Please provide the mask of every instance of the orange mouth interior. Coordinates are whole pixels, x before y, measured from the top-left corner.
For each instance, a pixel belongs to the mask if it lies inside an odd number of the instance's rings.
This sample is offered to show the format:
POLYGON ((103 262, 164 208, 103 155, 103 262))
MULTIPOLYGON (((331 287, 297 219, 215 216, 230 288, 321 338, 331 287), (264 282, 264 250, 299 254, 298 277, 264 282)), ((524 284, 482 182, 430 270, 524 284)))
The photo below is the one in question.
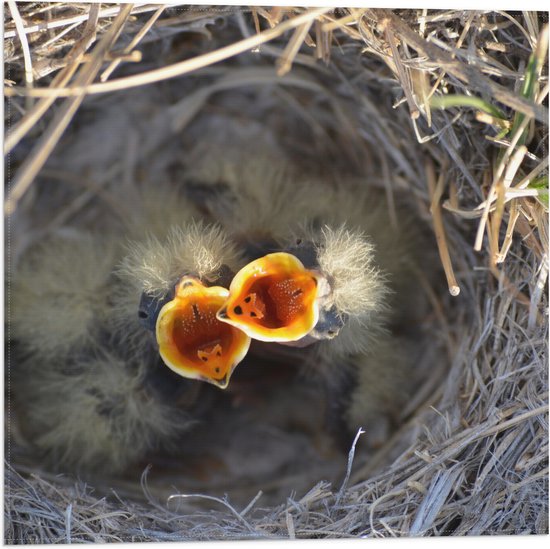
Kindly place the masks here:
POLYGON ((228 294, 226 289, 219 287, 205 287, 197 280, 185 276, 177 286, 175 298, 161 309, 157 321, 156 332, 160 355, 167 366, 182 376, 207 381, 223 388, 227 386, 231 374, 236 366, 245 356, 251 340, 241 331, 230 325, 219 321, 216 317, 216 313, 223 304, 228 294))
POLYGON ((304 336, 311 330, 318 320, 318 312, 316 303, 317 291, 317 278, 312 272, 304 268, 300 261, 290 254, 280 252, 267 255, 247 265, 235 277, 230 287, 230 295, 224 307, 218 314, 218 318, 241 329, 251 337, 265 341, 294 341, 304 336))

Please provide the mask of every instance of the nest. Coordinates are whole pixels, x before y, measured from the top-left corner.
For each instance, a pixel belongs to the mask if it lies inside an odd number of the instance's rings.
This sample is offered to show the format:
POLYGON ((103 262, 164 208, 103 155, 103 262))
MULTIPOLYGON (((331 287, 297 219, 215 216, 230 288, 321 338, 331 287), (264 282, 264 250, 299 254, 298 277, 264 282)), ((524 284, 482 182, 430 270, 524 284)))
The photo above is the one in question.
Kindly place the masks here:
POLYGON ((165 7, 101 4, 9 2, 5 23, 7 192, 7 387, 6 543, 32 543, 367 537, 423 535, 548 534, 548 395, 547 358, 548 190, 547 73, 548 25, 541 14, 445 10, 410 10, 302 8, 165 7), (406 201, 418 225, 429 227, 442 264, 425 265, 440 282, 421 287, 431 305, 422 364, 428 373, 401 415, 399 428, 375 453, 365 454, 359 435, 346 456, 312 463, 285 478, 271 478, 269 466, 258 472, 253 492, 229 485, 213 487, 190 479, 189 470, 162 477, 146 468, 120 478, 82 479, 48 470, 22 440, 11 405, 10 370, 17 367, 9 339, 10 276, 24 250, 51 232, 98 222, 98 215, 127 216, 111 192, 117 185, 131 187, 133 179, 175 178, 180 152, 208 135, 208 149, 228 142, 227 128, 236 120, 249 136, 268 135, 306 170, 353 172, 387 194, 389 223, 400 223, 391 204, 406 201))

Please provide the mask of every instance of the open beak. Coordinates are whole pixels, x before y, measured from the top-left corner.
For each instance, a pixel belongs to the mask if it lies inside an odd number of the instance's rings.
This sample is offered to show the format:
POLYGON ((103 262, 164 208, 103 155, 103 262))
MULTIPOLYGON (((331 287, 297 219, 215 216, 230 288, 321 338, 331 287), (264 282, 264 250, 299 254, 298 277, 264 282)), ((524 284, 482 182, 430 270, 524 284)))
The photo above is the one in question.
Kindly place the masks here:
POLYGON ((156 337, 159 347, 159 352, 166 365, 175 372, 184 377, 205 381, 226 389, 233 370, 245 356, 250 345, 250 338, 240 330, 217 319, 215 314, 225 302, 229 293, 227 289, 220 287, 206 287, 198 280, 188 275, 181 279, 176 288, 174 299, 164 305, 160 311, 156 324, 156 337))
POLYGON ((319 318, 319 309, 317 300, 319 276, 308 269, 294 256, 283 251, 266 255, 248 264, 235 275, 229 289, 229 296, 223 307, 218 311, 217 319, 238 328, 252 338, 268 342, 283 342, 296 341, 307 335, 316 324, 319 318))

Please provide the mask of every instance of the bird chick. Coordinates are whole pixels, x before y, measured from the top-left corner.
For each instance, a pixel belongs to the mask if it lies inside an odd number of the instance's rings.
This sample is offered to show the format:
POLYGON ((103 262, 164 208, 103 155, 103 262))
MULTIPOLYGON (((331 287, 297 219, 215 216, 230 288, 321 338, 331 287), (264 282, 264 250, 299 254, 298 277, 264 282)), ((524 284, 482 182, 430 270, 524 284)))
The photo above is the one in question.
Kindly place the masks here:
POLYGON ((117 269, 117 288, 113 326, 114 338, 120 342, 129 338, 135 352, 141 352, 156 341, 161 356, 168 367, 184 377, 206 381, 225 389, 235 367, 246 355, 251 340, 243 333, 218 321, 215 315, 229 293, 225 288, 241 261, 237 250, 220 227, 192 221, 183 226, 172 227, 163 240, 150 235, 145 240, 130 242, 128 252, 117 269))
POLYGON ((229 294, 228 290, 219 286, 207 287, 191 276, 184 276, 177 285, 174 298, 163 306, 158 315, 155 332, 160 355, 167 366, 177 373, 185 377, 206 381, 214 384, 221 388, 226 388, 234 369, 247 353, 251 339, 242 331, 222 323, 216 318, 216 314, 229 294))
MULTIPOLYGON (((160 187, 156 198, 148 191, 137 189, 133 199, 133 219, 124 220, 126 231, 118 233, 102 231, 87 232, 75 229, 45 239, 28 250, 13 273, 11 289, 11 319, 13 351, 12 389, 22 430, 29 442, 56 467, 82 470, 122 471, 158 446, 169 446, 201 417, 203 407, 209 400, 201 390, 202 383, 174 374, 162 361, 167 357, 163 341, 160 355, 156 335, 157 321, 186 318, 180 307, 182 285, 191 280, 198 301, 189 304, 192 315, 196 308, 206 323, 198 323, 199 335, 190 343, 195 346, 195 365, 213 364, 206 376, 219 386, 226 385, 235 366, 248 348, 249 340, 243 333, 215 320, 215 313, 228 292, 218 284, 228 285, 233 272, 241 268, 239 254, 220 228, 193 221, 195 210, 173 191, 160 187), (167 227, 163 221, 178 223, 167 227), (209 327, 213 319, 217 328, 209 327)), ((171 332, 163 322, 160 332, 170 336, 171 332)), ((185 365, 169 359, 171 367, 185 365)))
POLYGON ((90 233, 74 232, 67 235, 54 235, 33 246, 24 257, 11 280, 11 314, 9 318, 13 339, 19 342, 26 352, 31 352, 48 361, 63 361, 71 350, 92 345, 100 336, 100 328, 108 316, 109 300, 107 283, 114 265, 121 252, 121 241, 116 238, 99 239, 90 233))
POLYGON ((375 265, 375 250, 369 240, 360 233, 351 231, 343 226, 336 228, 326 226, 317 231, 312 231, 284 246, 285 252, 272 253, 253 261, 241 269, 231 283, 229 297, 224 307, 218 314, 219 319, 240 328, 255 339, 293 344, 300 347, 324 340, 335 340, 331 347, 333 353, 361 351, 366 343, 364 338, 376 335, 385 320, 387 288, 383 274, 375 265))
POLYGON ((146 453, 160 446, 171 447, 178 436, 191 428, 197 418, 188 411, 177 407, 147 382, 145 375, 150 357, 143 357, 139 363, 120 354, 116 350, 96 347, 93 351, 69 356, 62 364, 32 357, 22 361, 12 376, 15 405, 21 430, 33 447, 56 469, 89 472, 114 473, 123 471, 142 459, 146 453))
POLYGON ((287 253, 279 252, 266 255, 248 264, 236 274, 231 283, 228 294, 228 298, 216 315, 219 319, 240 329, 251 337, 263 341, 283 342, 301 339, 312 330, 319 320, 318 287, 323 280, 313 272, 306 269, 297 257, 287 253))
POLYGON ((119 471, 141 458, 149 450, 159 444, 166 444, 192 424, 188 415, 163 399, 161 392, 148 383, 148 373, 157 358, 150 352, 137 356, 129 346, 112 346, 110 333, 113 269, 123 252, 121 240, 112 233, 89 233, 76 231, 47 238, 27 251, 13 276, 11 291, 11 317, 13 353, 10 388, 14 396, 16 415, 22 431, 31 445, 55 466, 83 470, 119 471))

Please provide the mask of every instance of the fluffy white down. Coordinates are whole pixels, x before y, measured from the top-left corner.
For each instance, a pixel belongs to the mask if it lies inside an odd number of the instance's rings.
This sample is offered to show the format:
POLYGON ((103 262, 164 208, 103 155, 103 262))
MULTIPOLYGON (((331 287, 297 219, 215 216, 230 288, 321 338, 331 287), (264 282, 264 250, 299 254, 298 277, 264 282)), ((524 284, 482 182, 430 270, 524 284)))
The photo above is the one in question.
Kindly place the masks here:
POLYGON ((138 366, 134 368, 110 352, 102 351, 92 357, 68 364, 62 369, 36 358, 27 362, 19 373, 17 398, 26 427, 34 444, 59 465, 76 469, 117 471, 142 458, 146 451, 164 442, 168 443, 179 433, 190 427, 190 419, 171 405, 149 393, 136 371, 145 369, 138 366))
POLYGON ((97 325, 108 313, 108 283, 110 274, 120 251, 119 240, 110 234, 98 235, 79 233, 70 237, 55 237, 44 240, 41 244, 30 250, 12 280, 10 318, 13 336, 24 342, 27 349, 39 353, 45 358, 51 357, 59 359, 72 347, 85 345, 94 339, 97 325))
POLYGON ((385 276, 376 265, 376 254, 375 247, 364 234, 348 229, 344 225, 334 228, 326 226, 322 229, 317 242, 317 253, 320 270, 328 278, 332 291, 332 299, 334 304, 340 312, 353 316, 361 317, 382 311, 385 307, 385 300, 389 291, 386 285, 385 276))
POLYGON ((136 288, 151 295, 158 295, 163 293, 180 277, 186 273, 211 282, 215 281, 222 266, 226 265, 233 271, 237 270, 241 263, 239 253, 234 245, 219 226, 211 225, 193 221, 184 226, 172 226, 163 240, 151 235, 140 241, 131 242, 128 246, 128 254, 123 260, 118 270, 119 276, 130 283, 136 288))

